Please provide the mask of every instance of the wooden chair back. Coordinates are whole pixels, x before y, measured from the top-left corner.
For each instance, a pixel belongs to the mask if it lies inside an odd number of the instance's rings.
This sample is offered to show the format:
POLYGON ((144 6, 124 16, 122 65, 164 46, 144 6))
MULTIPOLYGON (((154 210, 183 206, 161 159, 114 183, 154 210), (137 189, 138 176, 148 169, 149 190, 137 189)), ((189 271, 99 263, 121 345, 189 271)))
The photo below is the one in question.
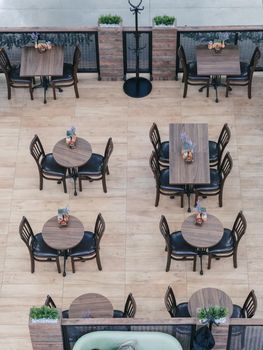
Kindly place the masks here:
POLYGON ((165 294, 164 300, 166 308, 169 313, 171 317, 174 317, 174 313, 177 307, 175 296, 173 291, 171 287, 172 286, 168 286, 167 290, 165 294))
POLYGON ((237 247, 238 244, 242 236, 245 234, 247 226, 247 222, 244 215, 242 211, 240 211, 237 216, 235 221, 233 225, 232 232, 235 238, 235 246, 237 247))
POLYGON ((152 126, 150 129, 149 134, 150 140, 153 146, 156 153, 159 154, 161 147, 161 140, 158 128, 156 124, 154 122, 152 126))
POLYGON ((150 166, 155 178, 157 187, 160 187, 160 168, 158 160, 158 157, 155 151, 153 151, 150 157, 149 164, 150 162, 150 166))
POLYGON ((108 162, 113 150, 113 142, 111 137, 110 137, 107 142, 104 154, 103 165, 102 169, 102 173, 105 173, 107 171, 108 163, 108 162))
POLYGON ((187 79, 188 75, 187 61, 186 58, 185 52, 183 46, 180 45, 178 49, 178 56, 180 60, 182 67, 184 75, 184 79, 187 79))
POLYGON ((100 242, 105 230, 105 222, 100 212, 97 217, 94 230, 96 245, 96 249, 99 249, 100 242))
POLYGON ((56 305, 54 301, 50 295, 47 295, 44 305, 49 307, 52 308, 56 308, 56 305))
POLYGON ((230 173, 233 166, 233 163, 232 158, 229 152, 227 152, 222 162, 219 167, 219 170, 221 178, 221 191, 223 188, 223 186, 226 179, 229 174, 230 173))
POLYGON ((243 315, 248 318, 252 318, 255 314, 257 307, 257 299, 254 290, 251 290, 249 294, 246 299, 242 309, 243 315))
POLYGON ((77 75, 78 67, 80 62, 81 56, 81 52, 79 46, 76 46, 74 53, 73 60, 73 75, 77 75))
POLYGON ((162 215, 159 223, 159 227, 160 231, 164 238, 166 243, 166 247, 169 255, 170 252, 171 254, 171 248, 170 235, 170 231, 169 226, 166 219, 164 215, 162 215))
POLYGON ((0 48, 0 66, 3 71, 8 79, 9 77, 9 75, 12 69, 12 67, 10 61, 6 52, 4 48, 0 48))
POLYGON ((133 293, 129 293, 128 297, 127 297, 124 309, 124 317, 131 318, 133 318, 135 316, 136 312, 136 308, 137 308, 135 300, 132 294, 133 293))
POLYGON ((30 252, 31 255, 32 253, 32 249, 31 245, 33 240, 35 239, 33 231, 28 221, 25 216, 23 216, 19 226, 19 233, 21 238, 24 242, 28 248, 30 252))
POLYGON ((229 127, 227 123, 225 123, 222 129, 218 139, 219 155, 218 163, 220 164, 221 163, 221 159, 223 154, 223 152, 225 148, 229 142, 231 137, 231 132, 229 127))
POLYGON ((36 135, 35 135, 30 144, 30 152, 33 157, 35 160, 39 168, 41 169, 41 165, 40 164, 43 157, 45 157, 45 152, 40 140, 38 136, 36 135))

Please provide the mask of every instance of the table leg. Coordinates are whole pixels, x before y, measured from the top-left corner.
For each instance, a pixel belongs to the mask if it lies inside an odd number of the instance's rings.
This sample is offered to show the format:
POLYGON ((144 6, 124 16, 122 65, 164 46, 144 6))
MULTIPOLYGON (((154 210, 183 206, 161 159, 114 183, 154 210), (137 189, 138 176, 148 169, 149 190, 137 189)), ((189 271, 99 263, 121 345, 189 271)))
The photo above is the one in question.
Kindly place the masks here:
POLYGON ((78 169, 79 168, 76 167, 72 168, 72 175, 74 182, 74 196, 77 196, 77 181, 78 173, 78 169))
POLYGON ((44 104, 48 103, 47 102, 46 97, 46 93, 49 86, 49 81, 48 77, 44 76, 43 75, 43 79, 44 95, 44 104))
POLYGON ((67 256, 67 252, 68 251, 64 250, 64 258, 63 273, 63 277, 67 276, 66 275, 66 264, 67 256))
POLYGON ((200 275, 203 275, 203 262, 202 258, 204 254, 205 256, 207 253, 206 249, 204 248, 199 248, 197 249, 198 251, 198 255, 200 259, 200 275))
POLYGON ((188 185, 190 184, 186 185, 185 186, 185 192, 187 196, 188 200, 188 210, 186 211, 191 212, 190 202, 190 198, 192 191, 192 185, 188 185))

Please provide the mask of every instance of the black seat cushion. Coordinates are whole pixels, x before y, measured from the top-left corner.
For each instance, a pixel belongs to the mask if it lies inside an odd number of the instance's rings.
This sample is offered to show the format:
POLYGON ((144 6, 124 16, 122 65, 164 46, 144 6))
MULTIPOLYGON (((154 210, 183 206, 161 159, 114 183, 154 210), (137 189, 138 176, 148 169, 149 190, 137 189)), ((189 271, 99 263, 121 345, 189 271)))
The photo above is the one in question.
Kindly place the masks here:
POLYGON ((244 313, 243 315, 242 307, 238 306, 240 305, 233 304, 233 311, 231 317, 232 318, 244 318, 244 313))
POLYGON ((72 64, 66 63, 64 63, 63 68, 63 76, 53 76, 51 77, 51 81, 55 82, 58 81, 58 82, 63 80, 64 81, 69 81, 73 79, 73 68, 72 64))
POLYGON ((70 250, 70 254, 68 254, 72 257, 78 257, 90 255, 94 254, 96 250, 96 246, 95 237, 93 232, 86 231, 85 230, 84 235, 80 243, 75 247, 70 250))
POLYGON ((124 312, 120 310, 114 310, 113 313, 113 318, 123 318, 124 316, 124 312))
POLYGON ((209 76, 205 76, 197 75, 197 63, 194 61, 192 61, 187 64, 188 74, 188 78, 191 80, 209 80, 210 78, 209 76))
POLYGON ((159 160, 160 162, 169 163, 169 141, 164 141, 166 142, 162 142, 161 145, 159 156, 159 160))
POLYGON ((86 175, 93 175, 93 176, 97 175, 97 176, 101 175, 102 171, 103 164, 104 158, 102 155, 94 153, 92 153, 91 157, 86 164, 78 168, 78 174, 81 175, 85 176, 86 175))
POLYGON ((214 162, 218 161, 219 153, 219 148, 217 142, 211 141, 209 141, 209 160, 210 162, 214 162))
POLYGON ((41 163, 42 171, 55 176, 59 176, 63 177, 66 173, 66 171, 67 169, 59 165, 55 160, 52 153, 48 153, 50 154, 46 154, 44 158, 42 159, 41 163))
POLYGON ((194 188, 195 189, 201 192, 207 192, 219 190, 220 186, 221 176, 217 169, 210 169, 210 182, 209 184, 205 184, 195 185, 194 188))
POLYGON ((191 317, 190 313, 189 315, 188 306, 188 302, 184 302, 179 304, 178 304, 175 311, 174 317, 191 317))
POLYGON ((20 77, 20 66, 12 66, 12 68, 10 72, 10 78, 12 82, 20 84, 30 84, 28 83, 32 82, 32 78, 22 77, 20 77))
POLYGON ((183 237, 181 231, 176 231, 178 232, 173 232, 170 237, 171 238, 172 254, 173 255, 180 255, 184 256, 188 255, 190 256, 195 255, 197 254, 197 250, 186 242, 183 237))
POLYGON ((229 80, 238 81, 244 81, 248 80, 250 71, 250 65, 248 63, 242 62, 240 64, 240 68, 241 74, 236 76, 227 76, 228 81, 229 80))
POLYGON ((234 249, 235 241, 234 237, 231 230, 226 228, 224 228, 224 233, 222 238, 218 244, 208 249, 208 252, 214 254, 226 253, 230 252, 234 249))
POLYGON ((171 184, 169 182, 169 169, 162 169, 160 175, 160 185, 161 189, 167 191, 180 192, 184 192, 185 189, 183 185, 171 184))
POLYGON ((34 255, 38 257, 48 258, 49 257, 55 257, 59 256, 59 255, 58 251, 49 247, 44 241, 42 235, 42 233, 39 233, 35 235, 35 239, 33 239, 31 244, 33 252, 34 255))

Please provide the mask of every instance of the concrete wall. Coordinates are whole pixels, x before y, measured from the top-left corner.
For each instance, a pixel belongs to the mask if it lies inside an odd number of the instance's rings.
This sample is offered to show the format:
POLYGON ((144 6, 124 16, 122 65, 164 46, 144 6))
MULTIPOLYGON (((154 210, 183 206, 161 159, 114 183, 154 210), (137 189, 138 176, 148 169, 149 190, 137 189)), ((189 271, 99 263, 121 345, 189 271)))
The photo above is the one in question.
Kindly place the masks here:
MULTIPOLYGON (((129 10, 128 0, 20 0, 0 0, 1 27, 20 26, 73 26, 96 25, 99 15, 108 13, 121 15, 123 18, 123 25, 129 26, 134 24, 134 19, 129 10)), ((181 26, 206 25, 248 25, 263 24, 263 0, 143 0, 144 10, 140 16, 139 20, 139 24, 143 26, 147 26, 151 25, 153 16, 162 14, 174 15, 177 19, 177 24, 181 26)), ((139 0, 131 0, 138 4, 139 0)))

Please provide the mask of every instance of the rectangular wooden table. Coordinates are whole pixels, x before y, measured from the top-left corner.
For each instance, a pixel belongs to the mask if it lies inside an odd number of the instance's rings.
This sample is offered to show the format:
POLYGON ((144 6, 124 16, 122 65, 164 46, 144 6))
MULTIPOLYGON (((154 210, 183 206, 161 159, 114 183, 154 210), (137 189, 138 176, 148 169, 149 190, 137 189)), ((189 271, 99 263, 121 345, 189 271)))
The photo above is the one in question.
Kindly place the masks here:
POLYGON ((212 84, 216 91, 216 102, 218 102, 217 89, 218 86, 224 84, 221 84, 221 75, 240 75, 240 60, 239 47, 235 45, 228 45, 218 53, 215 52, 214 49, 209 50, 207 45, 201 45, 196 47, 197 73, 199 75, 212 75, 212 84))
POLYGON ((170 169, 169 167, 170 184, 182 184, 186 185, 186 191, 188 198, 188 212, 190 212, 190 201, 191 185, 196 184, 203 184, 210 183, 209 151, 208 144, 208 124, 184 124, 174 123, 169 125, 169 143, 170 141, 169 151, 170 169), (194 150, 194 161, 191 163, 186 163, 182 158, 181 154, 182 146, 181 137, 181 132, 185 132, 196 146, 194 150))
POLYGON ((52 50, 47 50, 41 54, 35 47, 31 46, 31 47, 22 47, 20 77, 31 77, 40 76, 43 82, 42 86, 44 87, 44 103, 46 103, 46 91, 49 85, 49 76, 63 76, 64 52, 64 48, 60 46, 52 46, 52 50))

